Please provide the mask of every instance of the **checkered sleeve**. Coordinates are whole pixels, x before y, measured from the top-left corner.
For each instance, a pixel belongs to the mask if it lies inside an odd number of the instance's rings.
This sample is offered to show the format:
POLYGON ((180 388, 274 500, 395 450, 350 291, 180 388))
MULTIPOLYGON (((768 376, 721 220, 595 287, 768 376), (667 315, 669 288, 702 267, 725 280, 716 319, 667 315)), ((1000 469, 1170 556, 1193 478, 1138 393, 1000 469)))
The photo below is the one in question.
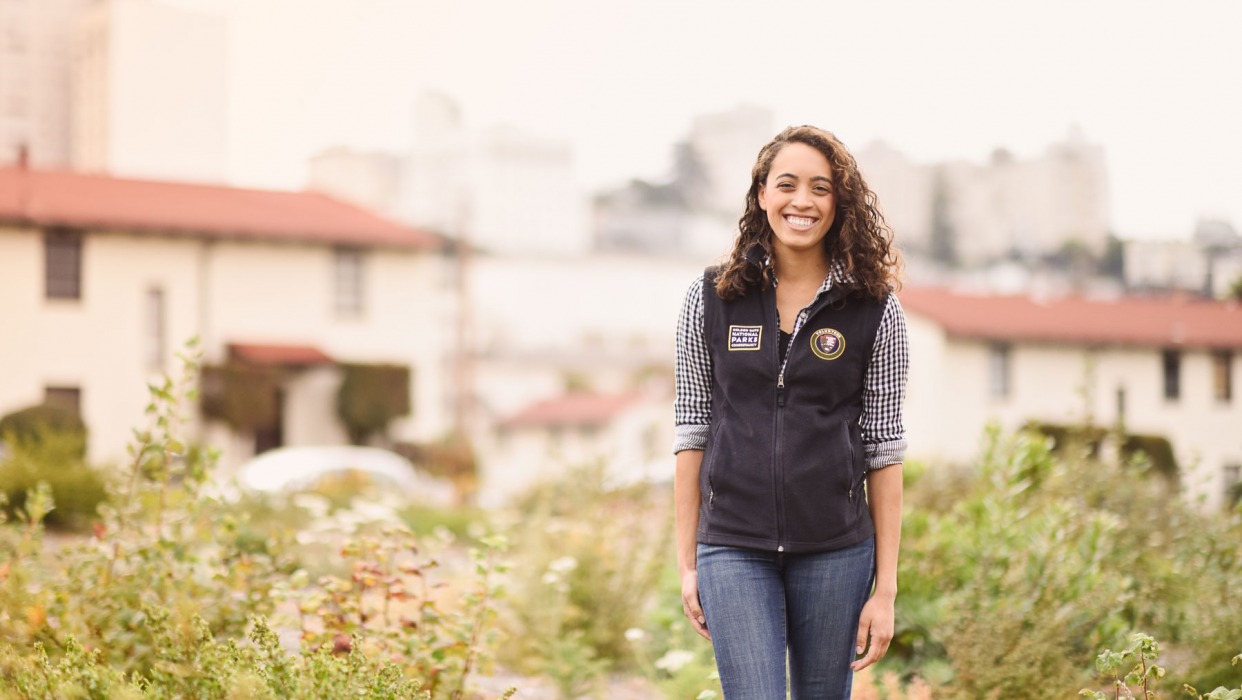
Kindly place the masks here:
POLYGON ((678 321, 676 338, 675 393, 674 413, 675 427, 674 453, 686 450, 703 450, 706 446, 712 410, 711 382, 712 374, 711 360, 703 332, 703 277, 700 276, 689 286, 678 321))
POLYGON ((907 444, 902 414, 909 364, 908 332, 904 312, 896 296, 890 294, 881 319, 872 353, 872 357, 865 376, 863 394, 863 410, 860 420, 868 469, 877 469, 904 461, 907 444))

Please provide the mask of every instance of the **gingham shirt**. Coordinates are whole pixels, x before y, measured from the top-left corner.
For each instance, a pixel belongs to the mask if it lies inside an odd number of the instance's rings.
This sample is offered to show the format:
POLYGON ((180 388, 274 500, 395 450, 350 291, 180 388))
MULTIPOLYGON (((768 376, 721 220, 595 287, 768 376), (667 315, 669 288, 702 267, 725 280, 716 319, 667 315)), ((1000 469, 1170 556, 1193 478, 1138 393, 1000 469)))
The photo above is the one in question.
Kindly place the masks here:
MULTIPOLYGON (((908 336, 904 312, 896 296, 890 293, 878 328, 871 359, 864 379, 862 412, 859 420, 868 468, 875 469, 903 462, 907 445, 902 419, 902 408, 908 371, 908 336)), ((704 334, 703 278, 700 274, 689 287, 679 318, 676 343, 675 452, 705 449, 712 415, 712 364, 704 334)), ((839 269, 833 268, 816 295, 816 300, 831 288, 834 278, 839 279, 839 269)), ((806 318, 805 309, 796 317, 792 336, 796 339, 806 318)))

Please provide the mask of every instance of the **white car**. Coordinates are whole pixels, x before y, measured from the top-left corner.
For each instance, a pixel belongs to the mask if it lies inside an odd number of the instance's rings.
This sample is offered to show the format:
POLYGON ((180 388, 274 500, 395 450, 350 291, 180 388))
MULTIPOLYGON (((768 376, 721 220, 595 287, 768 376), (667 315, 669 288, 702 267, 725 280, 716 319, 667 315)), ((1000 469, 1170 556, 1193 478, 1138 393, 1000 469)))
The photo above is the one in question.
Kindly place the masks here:
POLYGON ((360 472, 376 479, 381 487, 417 501, 431 504, 448 505, 453 501, 453 486, 446 480, 432 477, 417 470, 409 460, 395 453, 379 448, 343 445, 276 448, 260 454, 242 466, 239 472, 239 481, 245 489, 267 492, 287 492, 310 488, 323 478, 353 472, 360 472))

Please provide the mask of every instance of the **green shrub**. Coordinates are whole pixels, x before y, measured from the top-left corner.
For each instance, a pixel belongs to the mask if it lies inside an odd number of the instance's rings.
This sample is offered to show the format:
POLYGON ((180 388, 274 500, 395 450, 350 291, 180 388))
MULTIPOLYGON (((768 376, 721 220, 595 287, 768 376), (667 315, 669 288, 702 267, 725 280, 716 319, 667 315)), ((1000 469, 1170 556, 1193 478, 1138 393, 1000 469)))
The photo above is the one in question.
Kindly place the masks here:
POLYGON ((8 444, 10 448, 21 446, 36 447, 45 440, 56 440, 64 451, 80 460, 85 457, 87 441, 87 429, 78 412, 57 404, 41 404, 10 413, 0 418, 0 440, 8 444))
MULTIPOLYGON (((1156 664, 1160 651, 1160 645, 1151 636, 1141 633, 1130 635, 1129 645, 1121 651, 1106 649, 1096 657, 1095 667, 1098 673, 1110 678, 1109 691, 1081 690, 1079 694, 1092 700, 1106 700, 1110 697, 1136 697, 1135 693, 1141 688, 1141 693, 1136 696, 1146 700, 1153 700, 1158 697, 1156 688, 1166 675, 1166 669, 1156 664)), ((1198 700, 1242 700, 1242 684, 1235 679, 1236 688, 1217 687, 1206 695, 1201 695, 1195 687, 1183 683, 1183 689, 1186 694, 1198 700)), ((1231 666, 1238 666, 1242 661, 1242 654, 1232 657, 1231 666)))
POLYGON ((667 491, 641 486, 618 490, 607 487, 601 466, 577 468, 564 477, 534 490, 519 506, 513 531, 514 558, 523 563, 513 574, 505 623, 511 639, 501 650, 501 659, 523 672, 543 674, 555 679, 564 694, 587 688, 607 669, 634 669, 633 649, 626 637, 627 630, 642 627, 660 575, 672 547, 672 515, 667 491))
POLYGON ((339 548, 332 558, 335 568, 313 580, 302 564, 295 534, 273 512, 257 509, 257 519, 223 501, 209 484, 215 454, 186 445, 179 436, 184 420, 180 408, 194 400, 195 364, 191 358, 182 377, 151 386, 150 427, 137 431, 117 496, 103 508, 93 538, 55 545, 43 543, 43 519, 53 509, 51 489, 41 482, 17 511, 22 523, 0 525, 0 679, 20 697, 351 697, 461 699, 468 679, 486 656, 502 564, 496 558, 497 542, 485 537, 466 580, 445 591, 433 578, 437 560, 405 526, 361 527, 364 518, 356 513, 318 532, 339 548), (273 619, 273 628, 298 637, 302 655, 286 652, 260 619, 273 619))
POLYGON ((72 637, 66 639, 64 653, 54 661, 38 643, 33 654, 20 655, 14 647, 0 646, 0 679, 5 680, 0 700, 57 700, 65 698, 173 700, 179 698, 231 700, 237 698, 264 698, 274 700, 317 700, 328 697, 357 697, 375 700, 425 700, 431 696, 392 664, 382 664, 364 655, 356 642, 347 654, 334 654, 330 647, 293 656, 283 650, 276 635, 261 618, 254 623, 245 644, 215 640, 206 622, 196 618, 186 630, 173 629, 166 616, 151 615, 144 622, 159 645, 158 661, 147 675, 136 679, 109 665, 101 651, 88 652, 72 637))
POLYGON ((203 366, 201 372, 201 409, 204 417, 221 421, 238 431, 249 432, 275 429, 280 418, 279 391, 281 377, 278 369, 265 366, 251 365, 239 362, 230 362, 219 366, 203 366))
POLYGON ((965 478, 924 478, 911 488, 903 533, 897 638, 884 665, 916 672, 941 684, 935 696, 1053 698, 1065 697, 1083 684, 1095 650, 1118 642, 1126 630, 1145 627, 1170 640, 1169 677, 1227 685, 1242 605, 1233 590, 1242 578, 1242 516, 1202 514, 1169 490, 1165 479, 1144 478, 1128 465, 1091 458, 1088 451, 1054 454, 1046 437, 1033 432, 1005 438, 993 431, 978 467, 965 478))
POLYGON ((4 509, 6 516, 12 518, 24 508, 28 494, 41 482, 49 485, 56 508, 48 514, 45 521, 47 525, 59 528, 80 529, 96 518, 98 508, 106 499, 107 493, 103 474, 83 462, 80 438, 72 433, 52 432, 39 428, 25 438, 10 440, 7 456, 0 457, 0 494, 4 494, 7 504, 4 509))
POLYGON ((385 431, 391 420, 410 413, 410 368, 404 365, 378 364, 342 364, 344 375, 337 395, 337 413, 355 444, 361 444, 372 434, 385 431))

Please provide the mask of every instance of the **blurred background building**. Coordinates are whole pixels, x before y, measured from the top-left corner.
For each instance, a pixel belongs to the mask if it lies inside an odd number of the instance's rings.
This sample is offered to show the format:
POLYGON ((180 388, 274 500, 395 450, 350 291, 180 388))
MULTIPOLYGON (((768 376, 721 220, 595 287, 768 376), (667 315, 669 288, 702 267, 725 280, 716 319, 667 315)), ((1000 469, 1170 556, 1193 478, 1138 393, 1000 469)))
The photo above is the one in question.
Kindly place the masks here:
MULTIPOLYGON (((158 0, 0 0, 0 298, 10 305, 0 359, 13 379, 0 386, 0 415, 44 400, 72 402, 91 428, 91 459, 116 460, 143 411, 146 381, 169 369, 184 338, 199 335, 208 365, 275 376, 275 413, 240 428, 203 411, 200 436, 222 446, 230 464, 271 446, 356 441, 333 404, 354 367, 397 366, 409 401, 396 401, 386 428, 364 438, 375 444, 430 443, 466 433, 479 459, 479 499, 494 504, 584 461, 605 461, 618 480, 671 473, 672 356, 676 315, 690 281, 728 250, 758 150, 782 125, 767 107, 747 103, 690 117, 668 152, 666 173, 586 188, 581 183, 571 138, 513 125, 474 123, 451 94, 412 89, 408 144, 389 149, 340 143, 315 153, 306 164, 307 193, 226 187, 229 24, 219 16, 158 0)), ((1113 229, 1105 151, 1082 129, 1072 128, 1032 156, 997 148, 987 158, 920 160, 887 143, 850 144, 894 231, 905 260, 913 358, 908 414, 913 458, 948 464, 970 463, 985 425, 1090 423, 1166 440, 1185 474, 1182 489, 1214 506, 1239 477, 1242 453, 1236 379, 1242 347, 1236 301, 1242 293, 1242 239, 1229 221, 1205 217, 1194 230, 1136 239, 1113 229)))

